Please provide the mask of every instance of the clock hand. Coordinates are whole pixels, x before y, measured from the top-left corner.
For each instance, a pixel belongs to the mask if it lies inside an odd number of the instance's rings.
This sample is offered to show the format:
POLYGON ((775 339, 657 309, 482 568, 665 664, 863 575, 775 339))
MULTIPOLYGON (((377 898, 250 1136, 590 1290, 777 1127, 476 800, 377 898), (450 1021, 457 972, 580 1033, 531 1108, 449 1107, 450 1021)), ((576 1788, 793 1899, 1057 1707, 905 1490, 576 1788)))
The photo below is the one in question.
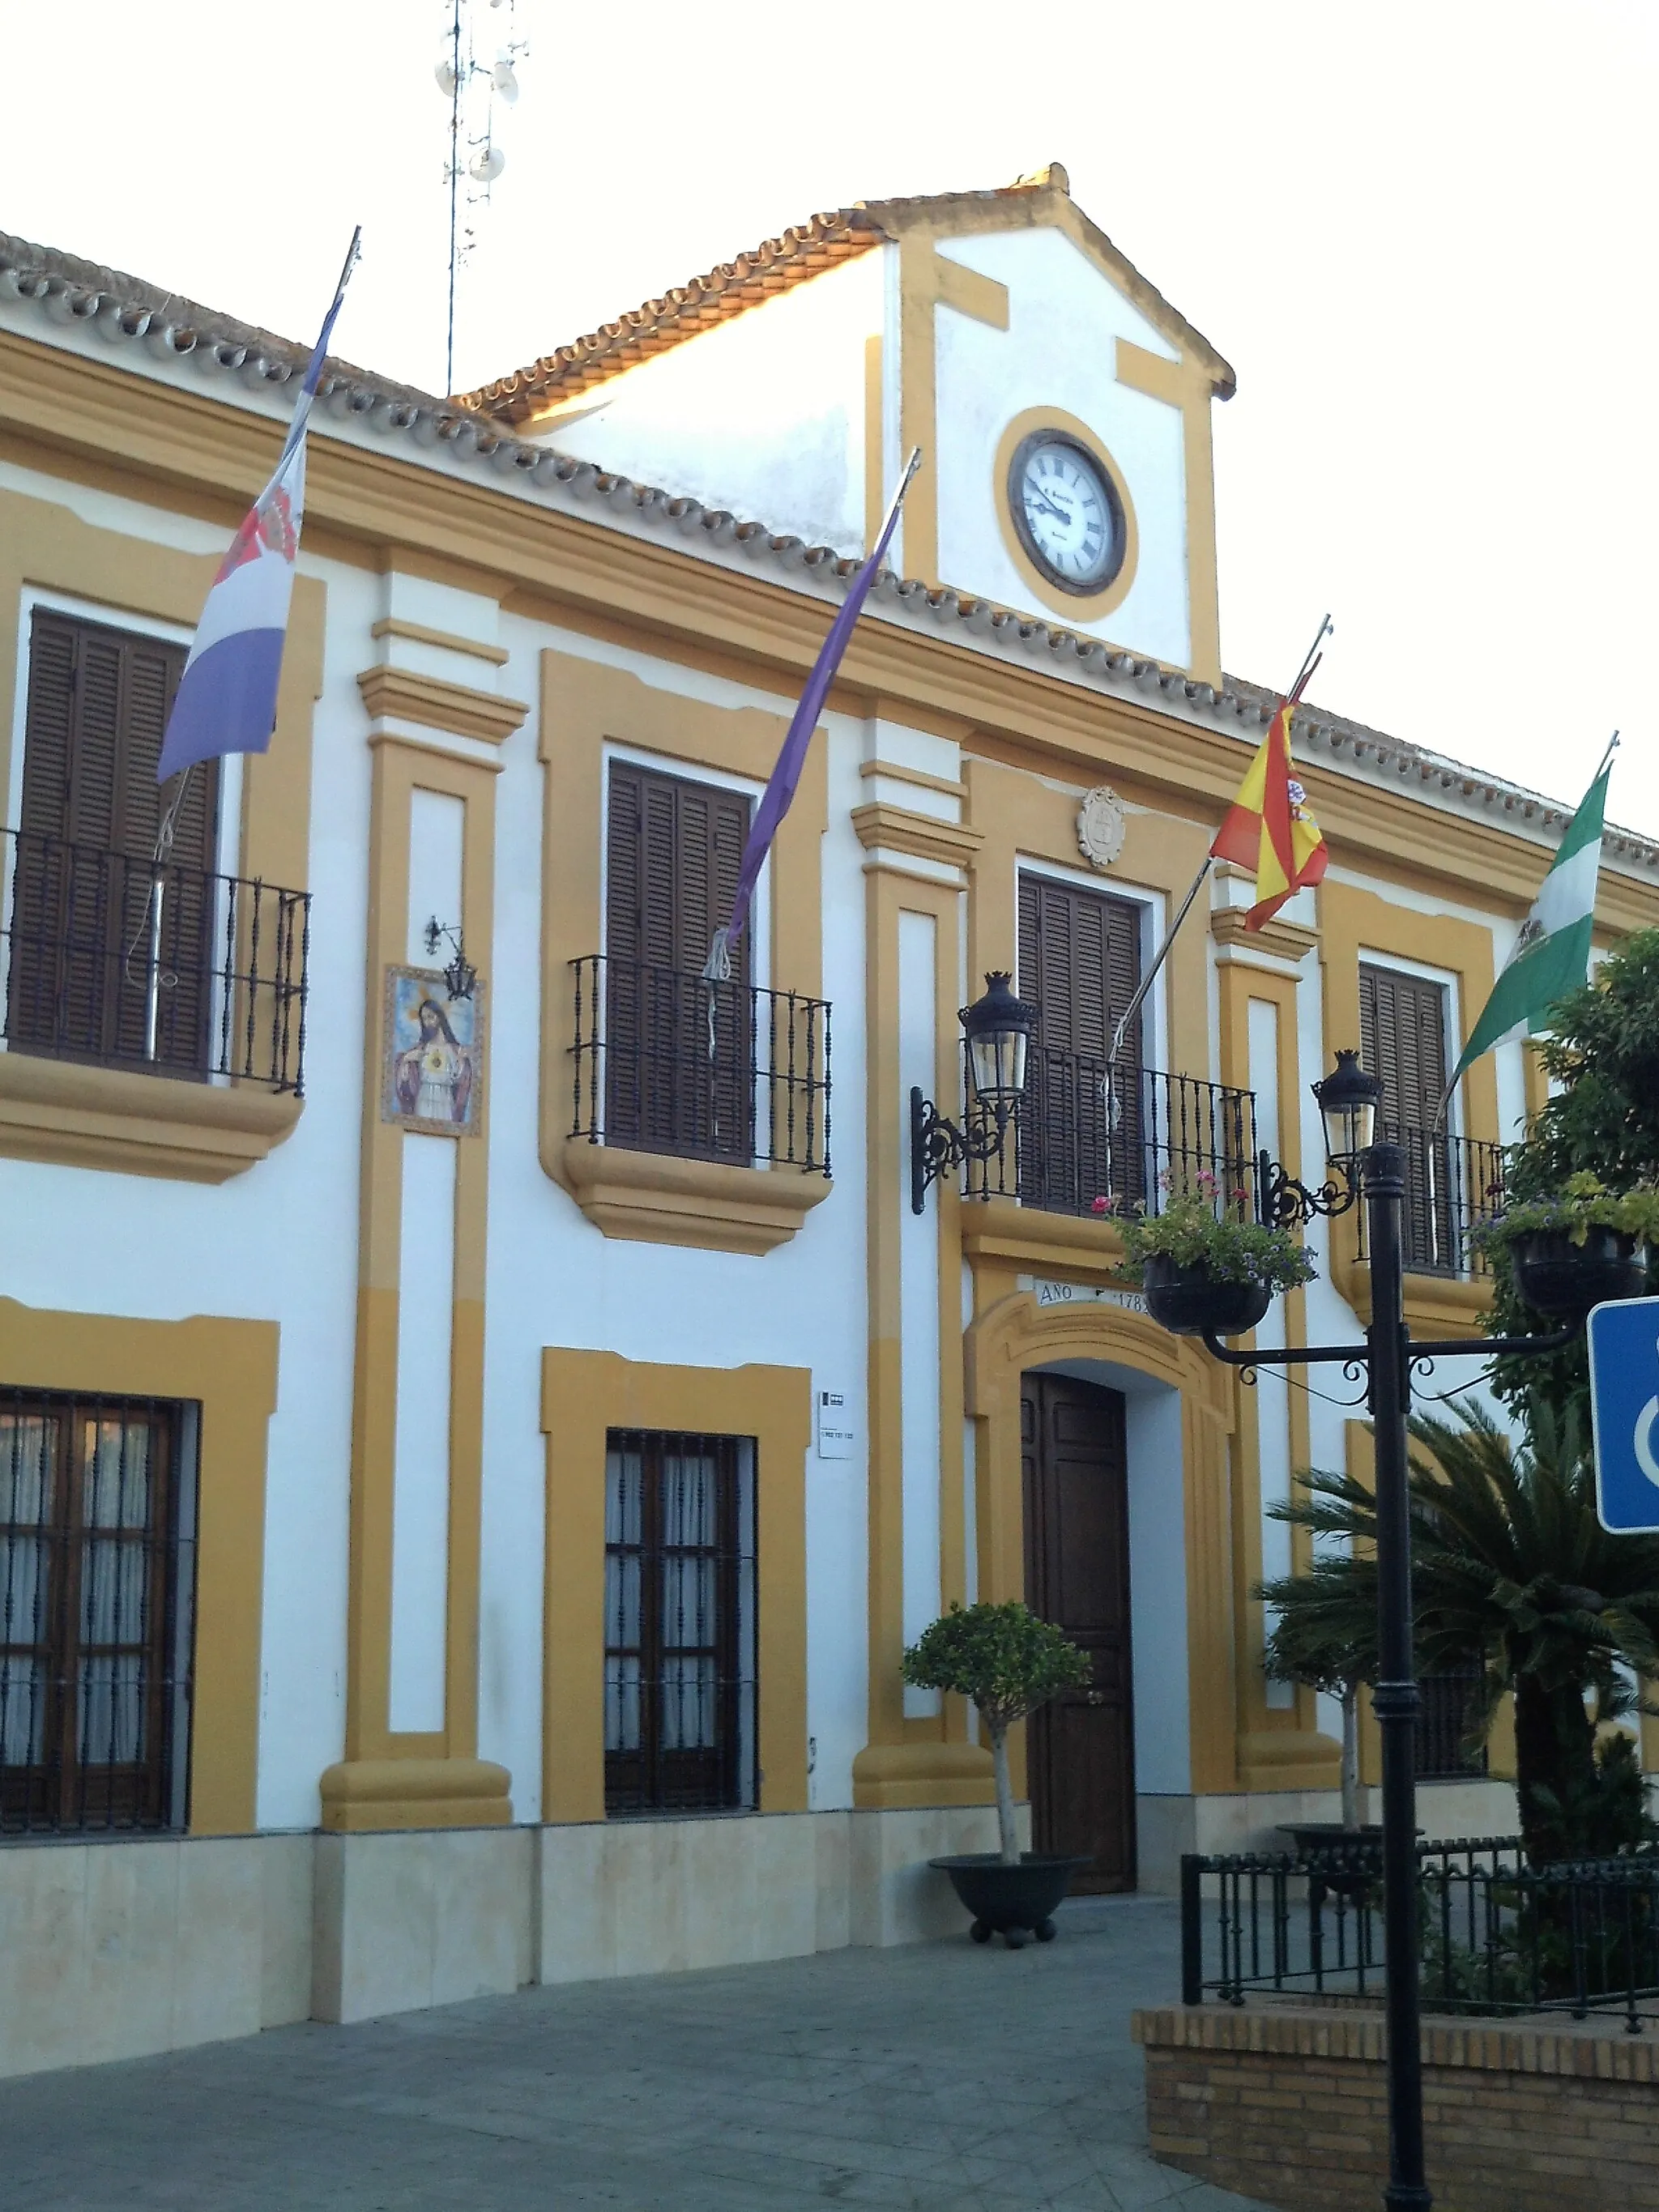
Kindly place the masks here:
POLYGON ((1073 519, 1068 511, 1054 501, 1037 486, 1032 485, 1030 489, 1048 512, 1068 524, 1073 519))

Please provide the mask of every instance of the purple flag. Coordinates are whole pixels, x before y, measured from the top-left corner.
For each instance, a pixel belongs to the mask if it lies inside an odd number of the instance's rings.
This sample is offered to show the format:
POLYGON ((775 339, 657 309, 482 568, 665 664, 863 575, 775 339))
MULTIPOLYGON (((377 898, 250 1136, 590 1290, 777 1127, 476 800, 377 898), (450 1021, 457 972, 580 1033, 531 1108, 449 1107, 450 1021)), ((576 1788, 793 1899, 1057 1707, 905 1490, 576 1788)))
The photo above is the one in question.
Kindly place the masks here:
POLYGON ((794 796, 817 720, 860 612, 887 551, 908 487, 921 461, 920 448, 912 454, 872 550, 851 584, 808 678, 768 784, 755 813, 744 853, 730 916, 724 928, 716 931, 705 973, 711 980, 725 980, 730 974, 728 947, 745 927, 753 890, 779 826, 794 796))
POLYGON ((306 429, 329 343, 356 255, 360 234, 356 234, 309 363, 276 470, 239 529, 210 589, 168 719, 157 771, 158 783, 199 762, 234 751, 264 752, 271 737, 304 503, 306 429))

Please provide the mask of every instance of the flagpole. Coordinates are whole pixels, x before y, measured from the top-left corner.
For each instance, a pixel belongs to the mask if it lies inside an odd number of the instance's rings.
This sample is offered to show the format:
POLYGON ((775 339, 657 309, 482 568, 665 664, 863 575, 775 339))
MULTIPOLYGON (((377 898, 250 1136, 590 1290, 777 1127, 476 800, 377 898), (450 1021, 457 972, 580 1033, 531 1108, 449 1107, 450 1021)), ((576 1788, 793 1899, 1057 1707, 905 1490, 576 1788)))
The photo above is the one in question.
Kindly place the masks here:
MULTIPOLYGON (((792 749, 798 753, 787 787, 756 855, 756 842, 762 819, 751 825, 730 919, 714 931, 701 979, 709 985, 731 981, 730 943, 746 921, 749 901, 782 812, 787 811, 815 722, 865 599, 877 576, 875 562, 887 547, 906 494, 922 461, 923 448, 913 447, 869 555, 857 574, 814 665, 757 812, 763 819, 792 749), (802 726, 809 699, 813 701, 811 718, 802 726)), ((715 1048, 711 999, 709 1052, 712 1061, 715 1048)))
MULTIPOLYGON (((1107 1054, 1106 1083, 1109 1086, 1112 1073, 1131 1024, 1142 1006, 1212 865, 1214 854, 1208 852, 1166 932, 1147 969, 1115 1027, 1107 1054)), ((1323 617, 1291 689, 1281 702, 1281 708, 1297 704, 1322 659, 1321 648, 1324 637, 1334 633, 1334 625, 1328 611, 1323 617)))

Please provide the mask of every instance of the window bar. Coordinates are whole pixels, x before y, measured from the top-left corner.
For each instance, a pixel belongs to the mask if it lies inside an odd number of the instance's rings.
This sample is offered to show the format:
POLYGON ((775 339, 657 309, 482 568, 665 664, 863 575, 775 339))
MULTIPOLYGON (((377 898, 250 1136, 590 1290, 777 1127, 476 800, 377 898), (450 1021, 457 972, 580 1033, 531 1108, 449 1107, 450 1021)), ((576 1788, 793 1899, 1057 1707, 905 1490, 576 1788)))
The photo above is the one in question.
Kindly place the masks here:
POLYGON ((256 877, 252 883, 252 912, 247 978, 247 1000, 242 1074, 247 1076, 252 1073, 256 1013, 255 1002, 259 967, 259 948, 263 901, 263 880, 256 877))
MULTIPOLYGON (((794 1025, 801 1016, 801 1002, 791 990, 785 1000, 785 1035, 787 1038, 787 1069, 783 1084, 783 1138, 786 1158, 792 1168, 806 1165, 794 1153, 794 1025)), ((776 1001, 772 1017, 772 1066, 776 1067, 776 1001)), ((811 1099, 807 1099, 807 1156, 811 1152, 811 1099)), ((776 1127, 772 1134, 772 1151, 776 1152, 776 1127)))

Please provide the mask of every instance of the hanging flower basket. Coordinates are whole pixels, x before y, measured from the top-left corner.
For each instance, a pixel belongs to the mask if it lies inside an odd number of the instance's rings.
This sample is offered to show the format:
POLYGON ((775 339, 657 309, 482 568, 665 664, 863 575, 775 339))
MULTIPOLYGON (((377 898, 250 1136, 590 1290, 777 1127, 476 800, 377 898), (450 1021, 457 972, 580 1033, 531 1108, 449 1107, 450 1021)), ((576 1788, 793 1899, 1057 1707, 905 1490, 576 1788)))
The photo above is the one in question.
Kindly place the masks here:
POLYGON ((1275 1293, 1310 1279, 1316 1273, 1310 1257, 1285 1227, 1260 1223, 1248 1217, 1244 1189, 1227 1190, 1208 1172, 1200 1172, 1190 1188, 1170 1194, 1158 1213, 1133 1212, 1122 1221, 1127 1277, 1142 1286, 1150 1315, 1172 1334, 1236 1335, 1249 1331, 1263 1318, 1275 1293))
POLYGON ((1148 1312, 1171 1334, 1196 1336, 1208 1333, 1224 1336, 1241 1334, 1255 1327, 1267 1313, 1273 1292, 1261 1283, 1218 1279, 1200 1265, 1184 1266, 1168 1255, 1152 1254, 1142 1262, 1141 1280, 1148 1312))
POLYGON ((1516 1285, 1526 1304, 1541 1315, 1565 1316, 1583 1315, 1598 1304, 1639 1297, 1645 1291, 1647 1272, 1644 1256, 1631 1232, 1601 1227, 1589 1230, 1581 1243, 1560 1231, 1516 1234, 1511 1241, 1516 1285))
POLYGON ((1579 1318, 1597 1304, 1642 1296, 1647 1288, 1647 1248, 1659 1230, 1659 1192, 1643 1185, 1622 1193, 1609 1191, 1589 1171, 1571 1176, 1561 1193, 1516 1201, 1478 1234, 1480 1243, 1493 1255, 1506 1254, 1512 1266, 1516 1290, 1528 1305, 1542 1316, 1579 1318))

